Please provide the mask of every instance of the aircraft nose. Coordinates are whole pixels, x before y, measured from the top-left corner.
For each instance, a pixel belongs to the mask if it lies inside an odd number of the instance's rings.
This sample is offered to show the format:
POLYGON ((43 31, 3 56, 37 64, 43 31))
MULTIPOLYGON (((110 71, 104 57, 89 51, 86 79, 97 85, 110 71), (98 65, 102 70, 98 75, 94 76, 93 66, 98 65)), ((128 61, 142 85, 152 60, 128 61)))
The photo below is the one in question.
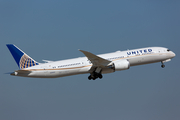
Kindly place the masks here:
POLYGON ((175 57, 176 55, 173 51, 171 54, 172 57, 175 57))
POLYGON ((173 51, 173 55, 175 58, 176 55, 173 51))

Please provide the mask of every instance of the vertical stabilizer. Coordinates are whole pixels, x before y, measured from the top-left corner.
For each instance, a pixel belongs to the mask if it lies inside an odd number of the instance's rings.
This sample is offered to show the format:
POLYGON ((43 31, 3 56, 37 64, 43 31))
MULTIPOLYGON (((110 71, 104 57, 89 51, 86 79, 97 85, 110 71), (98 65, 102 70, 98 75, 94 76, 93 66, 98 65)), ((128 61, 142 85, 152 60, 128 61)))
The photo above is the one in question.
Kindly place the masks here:
POLYGON ((21 50, 16 46, 12 44, 7 44, 7 46, 8 48, 15 60, 20 69, 22 69, 30 67, 37 65, 39 65, 39 63, 34 60, 21 50))

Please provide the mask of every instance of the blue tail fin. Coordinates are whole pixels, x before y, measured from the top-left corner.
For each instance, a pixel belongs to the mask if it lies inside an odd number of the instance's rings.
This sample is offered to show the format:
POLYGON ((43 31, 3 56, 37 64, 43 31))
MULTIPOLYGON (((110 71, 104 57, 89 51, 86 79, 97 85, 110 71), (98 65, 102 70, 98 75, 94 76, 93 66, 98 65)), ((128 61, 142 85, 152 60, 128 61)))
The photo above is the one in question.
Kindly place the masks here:
POLYGON ((30 67, 37 65, 39 65, 39 63, 34 60, 21 50, 19 48, 12 44, 7 44, 7 46, 15 60, 20 69, 22 69, 30 67))

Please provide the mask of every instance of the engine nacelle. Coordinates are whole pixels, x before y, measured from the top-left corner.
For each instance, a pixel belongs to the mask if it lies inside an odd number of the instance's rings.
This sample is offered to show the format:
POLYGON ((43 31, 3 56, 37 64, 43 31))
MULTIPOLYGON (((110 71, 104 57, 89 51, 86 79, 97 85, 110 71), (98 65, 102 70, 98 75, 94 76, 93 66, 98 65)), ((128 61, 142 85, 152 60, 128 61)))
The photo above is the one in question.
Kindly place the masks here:
POLYGON ((120 60, 113 62, 111 66, 113 70, 114 69, 116 71, 124 70, 129 69, 130 65, 129 61, 125 59, 126 60, 120 60))

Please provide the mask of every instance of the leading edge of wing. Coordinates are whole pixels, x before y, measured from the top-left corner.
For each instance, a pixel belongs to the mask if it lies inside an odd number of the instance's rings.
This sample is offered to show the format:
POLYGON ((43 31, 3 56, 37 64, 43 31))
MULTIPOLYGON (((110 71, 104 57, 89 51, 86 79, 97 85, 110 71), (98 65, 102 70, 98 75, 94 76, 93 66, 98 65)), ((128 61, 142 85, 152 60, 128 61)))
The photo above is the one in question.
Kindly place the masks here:
POLYGON ((110 63, 113 62, 108 60, 107 60, 98 56, 86 51, 78 49, 80 50, 78 51, 80 51, 90 60, 94 67, 95 66, 106 66, 110 63))

